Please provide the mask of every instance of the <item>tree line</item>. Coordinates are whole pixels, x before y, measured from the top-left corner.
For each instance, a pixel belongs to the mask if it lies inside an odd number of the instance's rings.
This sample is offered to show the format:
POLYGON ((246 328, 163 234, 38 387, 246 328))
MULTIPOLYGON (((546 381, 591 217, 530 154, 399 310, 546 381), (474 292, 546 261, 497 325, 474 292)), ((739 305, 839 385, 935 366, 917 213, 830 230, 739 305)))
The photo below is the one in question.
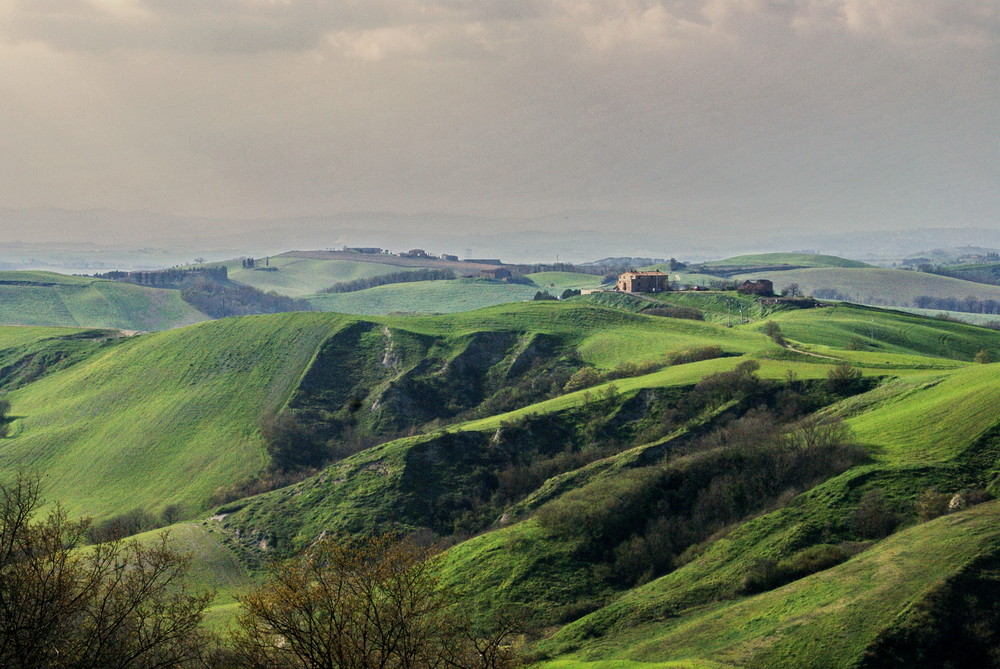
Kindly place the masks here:
POLYGON ((207 278, 201 277, 184 285, 181 291, 181 298, 198 310, 214 318, 246 315, 289 312, 294 311, 309 311, 313 308, 307 301, 277 294, 272 291, 264 292, 250 286, 242 284, 216 282, 207 278))
POLYGON ((439 280, 452 280, 456 278, 454 271, 447 269, 429 269, 394 272, 377 276, 336 283, 320 292, 325 293, 341 293, 354 292, 384 285, 400 283, 439 280))

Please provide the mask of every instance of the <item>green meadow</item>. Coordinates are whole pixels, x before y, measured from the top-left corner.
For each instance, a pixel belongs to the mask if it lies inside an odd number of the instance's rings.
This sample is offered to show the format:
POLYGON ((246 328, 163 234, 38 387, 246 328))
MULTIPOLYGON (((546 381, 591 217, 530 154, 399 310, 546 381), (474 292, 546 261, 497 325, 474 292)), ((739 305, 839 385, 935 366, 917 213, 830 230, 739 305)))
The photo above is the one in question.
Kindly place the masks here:
POLYGON ((46 272, 0 272, 0 325, 30 325, 106 328, 143 331, 162 330, 192 324, 209 318, 183 301, 178 291, 152 288, 86 277, 75 277, 46 272))

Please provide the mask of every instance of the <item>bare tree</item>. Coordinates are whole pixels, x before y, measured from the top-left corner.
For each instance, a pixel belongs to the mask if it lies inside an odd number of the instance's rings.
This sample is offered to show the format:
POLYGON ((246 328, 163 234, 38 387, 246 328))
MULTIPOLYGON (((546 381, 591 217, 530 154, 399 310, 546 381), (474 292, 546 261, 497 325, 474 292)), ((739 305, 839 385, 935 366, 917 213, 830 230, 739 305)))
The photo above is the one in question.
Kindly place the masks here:
POLYGON ((9 484, 0 484, 0 666, 26 669, 124 667, 158 668, 196 666, 205 642, 198 628, 211 594, 191 595, 186 586, 187 559, 172 550, 165 535, 149 546, 136 542, 114 541, 88 549, 83 547, 89 521, 70 521, 64 511, 57 507, 41 520, 34 519, 41 500, 39 478, 22 475, 9 484))
POLYGON ((306 667, 312 669, 353 669, 409 667, 509 667, 514 659, 505 640, 511 631, 506 626, 493 635, 472 634, 472 627, 449 613, 451 598, 440 586, 427 559, 430 550, 386 536, 361 539, 322 538, 298 557, 272 566, 266 583, 240 599, 242 607, 233 641, 238 653, 248 666, 269 667, 306 667))

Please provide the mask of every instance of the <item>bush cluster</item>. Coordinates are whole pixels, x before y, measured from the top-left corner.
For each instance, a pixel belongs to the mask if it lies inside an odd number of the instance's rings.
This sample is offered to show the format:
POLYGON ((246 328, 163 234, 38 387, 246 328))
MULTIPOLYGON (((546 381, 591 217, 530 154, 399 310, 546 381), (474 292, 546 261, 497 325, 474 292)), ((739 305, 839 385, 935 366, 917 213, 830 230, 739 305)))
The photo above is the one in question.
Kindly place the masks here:
POLYGON ((339 282, 321 291, 323 293, 341 293, 354 292, 380 286, 400 283, 439 280, 452 280, 457 277, 452 270, 444 269, 416 269, 418 270, 395 272, 366 278, 362 278, 344 282, 339 282))
POLYGON ((239 284, 220 283, 204 277, 200 277, 185 285, 181 290, 181 297, 198 310, 214 318, 258 314, 279 313, 295 311, 310 311, 313 307, 306 301, 285 296, 272 292, 263 292, 247 285, 239 284))
POLYGON ((780 499, 804 490, 865 460, 864 451, 851 443, 849 434, 842 423, 780 425, 774 413, 754 411, 688 444, 685 454, 660 467, 637 468, 610 478, 597 480, 541 507, 536 514, 540 525, 553 535, 577 542, 578 552, 587 559, 606 565, 606 577, 626 587, 666 572, 676 564, 686 549, 728 526, 770 507, 780 499))

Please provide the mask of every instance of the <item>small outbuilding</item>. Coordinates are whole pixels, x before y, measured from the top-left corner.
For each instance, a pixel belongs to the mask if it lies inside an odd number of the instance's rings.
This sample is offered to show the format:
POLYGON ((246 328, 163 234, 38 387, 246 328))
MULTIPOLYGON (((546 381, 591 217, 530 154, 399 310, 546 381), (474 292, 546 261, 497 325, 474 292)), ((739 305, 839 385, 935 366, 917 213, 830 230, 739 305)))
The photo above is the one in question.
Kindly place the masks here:
POLYGON ((753 281, 747 280, 737 287, 737 293, 749 295, 755 295, 763 297, 770 297, 774 295, 773 282, 766 279, 758 279, 753 281))
POLYGON ((616 290, 620 292, 637 293, 648 293, 663 292, 669 290, 668 281, 668 275, 658 270, 652 271, 631 271, 621 274, 618 279, 616 286, 616 290))
POLYGON ((479 276, 482 278, 498 280, 509 280, 512 276, 512 272, 508 269, 501 267, 497 267, 499 268, 487 269, 480 271, 479 276))

